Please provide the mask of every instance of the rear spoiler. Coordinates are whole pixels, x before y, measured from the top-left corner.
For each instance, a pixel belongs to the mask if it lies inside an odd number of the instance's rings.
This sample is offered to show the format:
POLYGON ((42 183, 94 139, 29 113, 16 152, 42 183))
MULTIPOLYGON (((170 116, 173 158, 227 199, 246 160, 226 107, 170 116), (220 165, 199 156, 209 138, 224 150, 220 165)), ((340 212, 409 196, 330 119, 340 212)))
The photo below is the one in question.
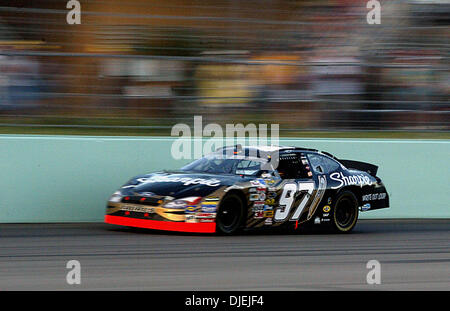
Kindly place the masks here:
POLYGON ((346 168, 351 169, 355 169, 368 172, 371 176, 376 177, 378 166, 369 163, 357 161, 349 160, 343 160, 339 159, 339 162, 343 164, 346 168))

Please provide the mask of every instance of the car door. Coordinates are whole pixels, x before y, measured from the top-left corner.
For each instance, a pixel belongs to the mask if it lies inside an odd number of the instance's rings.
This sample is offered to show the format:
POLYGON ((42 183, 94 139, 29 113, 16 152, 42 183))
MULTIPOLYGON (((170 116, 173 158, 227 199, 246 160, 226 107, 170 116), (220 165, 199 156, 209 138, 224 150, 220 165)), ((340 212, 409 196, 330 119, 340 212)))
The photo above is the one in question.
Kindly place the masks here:
POLYGON ((278 206, 275 211, 274 220, 277 223, 293 222, 300 223, 309 220, 313 215, 323 196, 326 189, 327 180, 325 176, 321 174, 312 174, 308 160, 305 153, 296 153, 296 156, 290 156, 289 160, 292 162, 289 165, 281 162, 284 159, 280 157, 280 169, 283 170, 289 167, 291 174, 288 178, 284 179, 280 190, 281 192, 278 202, 278 206), (296 170, 296 174, 292 175, 292 170, 296 170))

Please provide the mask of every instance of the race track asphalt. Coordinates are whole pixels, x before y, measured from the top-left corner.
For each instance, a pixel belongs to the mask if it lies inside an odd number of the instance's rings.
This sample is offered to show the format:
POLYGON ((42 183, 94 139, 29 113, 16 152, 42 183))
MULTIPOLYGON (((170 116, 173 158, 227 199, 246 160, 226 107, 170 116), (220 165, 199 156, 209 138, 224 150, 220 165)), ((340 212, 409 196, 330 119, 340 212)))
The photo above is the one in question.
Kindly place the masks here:
POLYGON ((305 290, 450 290, 450 219, 440 220, 360 220, 353 233, 345 235, 312 232, 287 234, 275 232, 251 233, 231 237, 160 232, 127 228, 99 223, 61 224, 0 224, 0 290, 151 290, 156 291, 185 290, 189 291, 206 290, 253 290, 257 291, 274 290, 290 291, 305 290), (71 270, 66 267, 68 260, 79 260, 81 285, 69 285, 65 278, 71 270), (367 284, 367 274, 373 270, 366 267, 369 260, 377 260, 380 264, 380 284, 367 284))

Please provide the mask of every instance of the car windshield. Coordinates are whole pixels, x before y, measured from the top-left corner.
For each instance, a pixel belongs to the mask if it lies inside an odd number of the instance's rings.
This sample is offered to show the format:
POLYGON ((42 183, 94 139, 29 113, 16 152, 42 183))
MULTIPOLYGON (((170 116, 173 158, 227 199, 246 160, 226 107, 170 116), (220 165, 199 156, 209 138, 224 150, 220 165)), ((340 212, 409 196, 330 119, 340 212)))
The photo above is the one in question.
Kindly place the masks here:
POLYGON ((189 171, 205 173, 231 174, 255 176, 262 173, 261 168, 261 164, 265 163, 262 159, 258 158, 248 158, 236 156, 225 156, 221 154, 210 154, 187 165, 181 168, 182 171, 189 171))

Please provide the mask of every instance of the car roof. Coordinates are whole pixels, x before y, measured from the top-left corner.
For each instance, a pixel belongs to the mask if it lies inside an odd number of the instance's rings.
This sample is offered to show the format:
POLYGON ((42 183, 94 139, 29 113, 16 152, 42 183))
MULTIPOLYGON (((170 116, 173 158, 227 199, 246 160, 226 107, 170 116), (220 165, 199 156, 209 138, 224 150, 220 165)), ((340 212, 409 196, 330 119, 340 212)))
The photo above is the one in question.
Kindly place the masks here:
POLYGON ((221 147, 223 148, 219 148, 214 152, 220 152, 224 153, 229 152, 248 154, 252 154, 258 156, 256 157, 268 155, 275 152, 284 152, 282 153, 293 151, 301 151, 314 152, 326 155, 336 160, 339 160, 328 152, 320 151, 316 149, 302 147, 290 146, 265 145, 257 146, 243 146, 240 144, 229 146, 221 147))

